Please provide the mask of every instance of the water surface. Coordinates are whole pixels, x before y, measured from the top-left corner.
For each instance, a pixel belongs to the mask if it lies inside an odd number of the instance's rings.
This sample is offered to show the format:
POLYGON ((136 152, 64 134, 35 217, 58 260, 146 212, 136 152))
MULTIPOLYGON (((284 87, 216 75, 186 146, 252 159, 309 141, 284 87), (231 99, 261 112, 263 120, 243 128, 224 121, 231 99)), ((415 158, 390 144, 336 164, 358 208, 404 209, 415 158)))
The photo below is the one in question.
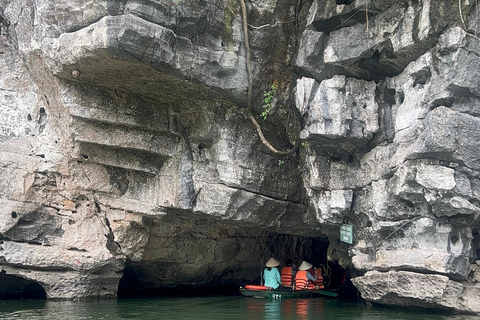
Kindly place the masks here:
POLYGON ((480 320, 479 316, 457 315, 441 312, 425 312, 386 308, 362 304, 344 302, 339 300, 318 298, 273 300, 250 298, 238 296, 214 296, 208 297, 129 299, 125 299, 102 301, 44 301, 37 300, 13 301, 0 301, 0 319, 44 320, 49 319, 79 320, 90 319, 100 320, 105 319, 168 319, 172 320, 187 319, 223 320, 262 319, 276 320, 281 319, 300 319, 365 320, 434 320, 452 319, 457 320, 480 320))

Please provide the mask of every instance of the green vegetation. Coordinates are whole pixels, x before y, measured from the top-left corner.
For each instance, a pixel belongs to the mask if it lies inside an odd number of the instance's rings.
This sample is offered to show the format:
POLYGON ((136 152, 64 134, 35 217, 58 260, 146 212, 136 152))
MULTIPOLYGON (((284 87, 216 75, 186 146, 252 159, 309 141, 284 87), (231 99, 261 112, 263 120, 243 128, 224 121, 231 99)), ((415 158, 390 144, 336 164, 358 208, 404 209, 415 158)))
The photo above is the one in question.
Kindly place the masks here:
POLYGON ((268 91, 264 91, 264 95, 262 107, 263 111, 262 110, 261 116, 265 121, 270 111, 273 107, 274 103, 273 99, 275 98, 277 87, 275 84, 272 84, 269 89, 268 91))

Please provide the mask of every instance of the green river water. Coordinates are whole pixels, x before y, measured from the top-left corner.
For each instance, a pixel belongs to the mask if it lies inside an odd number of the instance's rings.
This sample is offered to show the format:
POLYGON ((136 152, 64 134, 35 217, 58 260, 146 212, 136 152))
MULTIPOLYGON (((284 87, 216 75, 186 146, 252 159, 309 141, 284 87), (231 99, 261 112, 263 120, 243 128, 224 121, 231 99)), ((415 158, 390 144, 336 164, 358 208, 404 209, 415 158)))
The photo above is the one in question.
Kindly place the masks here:
POLYGON ((0 319, 18 319, 27 320, 61 319, 65 320, 74 319, 93 319, 97 320, 106 319, 198 319, 213 320, 220 319, 224 320, 231 319, 239 320, 244 319, 325 319, 340 320, 344 319, 381 320, 409 319, 434 320, 452 319, 459 320, 479 320, 480 316, 457 315, 441 312, 426 312, 371 306, 359 303, 350 303, 339 300, 318 298, 273 300, 250 298, 239 296, 211 296, 207 297, 127 299, 100 301, 64 301, 20 300, 0 301, 0 319))

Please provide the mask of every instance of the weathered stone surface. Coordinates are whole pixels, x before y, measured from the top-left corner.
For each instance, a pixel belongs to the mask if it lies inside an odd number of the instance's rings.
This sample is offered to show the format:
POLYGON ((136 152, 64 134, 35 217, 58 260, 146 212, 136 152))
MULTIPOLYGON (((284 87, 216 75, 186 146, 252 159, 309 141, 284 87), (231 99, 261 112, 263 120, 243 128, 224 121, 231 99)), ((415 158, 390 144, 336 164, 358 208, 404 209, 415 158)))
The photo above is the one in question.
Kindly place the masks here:
POLYGON ((374 99, 375 84, 367 82, 340 76, 337 76, 319 83, 313 79, 303 78, 297 82, 296 95, 296 104, 302 116, 306 118, 305 124, 300 136, 303 139, 309 140, 314 148, 318 144, 324 149, 339 155, 349 155, 357 148, 364 147, 378 129, 378 106, 374 99))
POLYGON ((188 88, 188 84, 171 76, 175 68, 175 56, 177 41, 175 33, 171 30, 132 15, 122 15, 120 16, 108 16, 91 25, 76 32, 62 34, 59 38, 45 39, 43 46, 45 52, 50 55, 56 66, 52 66, 54 74, 67 79, 75 79, 72 75, 73 70, 79 70, 78 80, 99 85, 126 90, 132 90, 144 96, 150 96, 147 92, 155 94, 153 98, 158 99, 162 98, 167 103, 184 97, 186 93, 181 90, 188 88), (155 67, 159 72, 149 71, 148 66, 155 67), (177 87, 179 91, 171 90, 164 90, 169 87, 177 87), (166 86, 170 82, 176 82, 176 85, 166 86), (112 82, 112 77, 119 79, 112 82))
POLYGON ((404 4, 408 2, 403 0, 397 1, 392 0, 378 1, 355 0, 351 1, 347 0, 343 0, 339 1, 335 0, 329 0, 325 1, 314 1, 310 9, 310 13, 308 18, 307 23, 316 29, 322 31, 329 31, 350 26, 360 22, 365 22, 369 15, 376 15, 384 11, 393 5, 404 4))
POLYGON ((352 280, 359 289, 363 296, 369 300, 383 304, 395 306, 411 306, 427 308, 440 308, 452 310, 456 310, 460 309, 473 313, 479 313, 478 289, 478 285, 473 286, 449 280, 446 276, 427 274, 418 274, 411 272, 402 271, 394 272, 396 271, 382 272, 372 271, 365 274, 365 276, 356 278, 352 280), (392 287, 391 283, 397 284, 392 287))
MULTIPOLYGON (((370 270, 404 270, 417 272, 404 276, 412 279, 433 273, 455 281, 475 280, 476 268, 473 264, 478 254, 478 245, 473 239, 477 238, 480 209, 477 189, 479 148, 477 135, 480 127, 478 121, 478 40, 456 24, 461 17, 439 12, 456 4, 448 1, 437 3, 375 2, 379 10, 372 10, 367 30, 365 12, 353 16, 353 12, 363 5, 360 1, 342 3, 325 1, 313 3, 308 23, 310 28, 303 32, 296 61, 297 68, 304 77, 297 84, 297 106, 303 116, 304 126, 303 137, 308 140, 311 153, 303 156, 307 171, 303 176, 306 192, 316 205, 317 219, 326 223, 349 223, 354 225, 354 245, 348 257, 338 257, 338 261, 351 262, 354 268, 372 274, 370 270), (367 80, 376 79, 366 97, 372 97, 377 107, 375 115, 369 114, 369 119, 377 119, 379 125, 372 136, 365 135, 363 142, 345 153, 347 143, 354 144, 352 139, 341 140, 339 133, 352 128, 346 121, 336 120, 328 133, 311 123, 325 123, 325 110, 342 110, 335 114, 346 114, 342 99, 334 99, 330 84, 339 79, 339 75, 367 80), (352 191, 351 208, 342 210, 329 210, 339 199, 326 196, 339 191, 352 191), (305 90, 305 83, 315 84, 324 102, 315 107, 313 95, 305 90), (329 132, 337 139, 334 144, 325 138, 329 132), (344 21, 348 15, 352 15, 352 20, 344 21)), ((470 312, 476 312, 465 303, 444 303, 441 296, 430 302, 418 288, 414 298, 402 293, 403 284, 397 279, 388 281, 391 293, 384 298, 369 293, 377 284, 353 280, 367 300, 385 304, 448 308, 470 312)), ((472 301, 462 289, 455 290, 455 300, 472 301)), ((461 8, 466 21, 471 8, 466 5, 461 8)), ((349 90, 339 89, 335 97, 340 97, 349 90)), ((443 285, 431 283, 440 294, 443 285)))
POLYGON ((48 298, 73 298, 87 296, 113 296, 120 277, 119 272, 123 269, 124 257, 110 253, 109 237, 111 233, 105 218, 97 215, 86 206, 77 208, 76 214, 72 214, 66 210, 57 215, 51 212, 34 211, 26 214, 21 211, 12 212, 11 218, 15 223, 2 232, 3 243, 1 244, 2 262, 2 268, 6 270, 8 274, 24 276, 28 279, 37 281, 44 286, 48 298), (24 275, 25 270, 31 269, 35 271, 24 275), (72 291, 72 284, 76 289, 72 291), (101 286, 106 289, 100 290, 101 286))
POLYGON ((480 145, 478 139, 478 128, 480 123, 477 117, 453 111, 447 108, 442 106, 429 113, 425 120, 425 129, 420 135, 417 141, 412 147, 412 156, 421 157, 425 155, 445 161, 457 162, 467 167, 475 170, 479 170, 479 163, 473 155, 477 152, 480 145))
POLYGON ((402 1, 313 1, 311 8, 286 1, 247 1, 255 115, 263 112, 263 92, 277 86, 266 121, 258 117, 266 138, 286 151, 299 136, 305 141, 299 151, 288 157, 272 155, 264 147, 240 106, 246 106, 247 77, 240 8, 237 1, 161 1, 0 0, 0 105, 5 119, 0 126, 0 271, 40 283, 50 298, 73 298, 115 296, 119 285, 134 291, 179 286, 214 286, 254 280, 264 262, 272 255, 281 258, 329 260, 346 268, 365 300, 390 305, 442 308, 478 314, 478 261, 480 256, 479 65, 477 2, 448 0, 402 1), (353 224, 353 245, 339 242, 339 223, 353 224), (130 287, 127 277, 135 278, 136 284, 130 287))
MULTIPOLYGON (((372 10, 368 12, 365 1, 354 1, 348 5, 332 1, 314 1, 311 12, 309 22, 316 31, 306 30, 302 36, 300 44, 300 53, 297 57, 296 64, 302 71, 312 76, 319 81, 337 74, 376 80, 399 74, 408 64, 430 49, 448 25, 460 22, 460 16, 454 13, 458 10, 453 1, 425 1, 421 3, 415 3, 404 1, 381 1, 369 2, 369 6, 372 10)), ((469 15, 470 5, 465 9, 465 16, 469 15)))
MULTIPOLYGON (((299 236, 291 236, 284 245, 265 248, 276 242, 275 237, 261 235, 263 231, 317 235, 318 224, 305 228, 312 219, 311 210, 300 205, 301 191, 296 159, 285 159, 267 154, 259 145, 254 129, 234 103, 245 104, 247 84, 238 5, 222 3, 211 7, 190 1, 174 5, 170 2, 107 1, 92 3, 77 1, 46 1, 39 3, 16 1, 1 4, 2 64, 2 105, 16 118, 2 124, 2 163, 1 268, 9 274, 40 282, 50 298, 80 298, 94 296, 115 296, 125 265, 144 270, 153 278, 163 277, 161 281, 144 280, 157 286, 194 285, 221 285, 218 274, 227 273, 225 284, 256 277, 262 255, 275 254, 278 258, 303 256, 313 241, 307 239, 297 246, 302 252, 284 251, 299 236), (238 238, 218 235, 247 230, 253 227, 257 229, 238 238), (209 232, 218 221, 226 221, 220 230, 209 232), (227 255, 233 242, 240 248, 227 255), (189 221, 198 216, 199 220, 193 227, 189 221), (160 266, 168 266, 159 275, 160 266)), ((281 31, 254 32, 252 46, 259 57, 267 41, 274 43, 281 31)), ((263 14, 255 23, 272 18, 273 3, 260 2, 255 8, 263 14)), ((254 61, 255 83, 264 79, 254 61)), ((268 59, 261 58, 257 62, 265 64, 268 59)))
POLYGON ((246 80, 245 61, 239 50, 239 21, 232 20, 230 25, 225 25, 224 12, 226 8, 205 6, 187 2, 174 7, 169 1, 144 3, 128 1, 112 16, 106 16, 73 32, 65 32, 54 38, 44 38, 41 49, 51 58, 52 71, 59 77, 72 80, 72 71, 76 69, 80 72, 76 80, 119 89, 137 92, 144 96, 154 95, 155 100, 169 102, 185 99, 194 91, 198 90, 196 96, 207 94, 205 85, 222 93, 237 102, 245 103, 246 80), (196 79, 200 82, 193 84, 188 80, 196 79), (205 24, 207 15, 209 23, 205 24), (155 71, 147 67, 154 67, 155 71))
POLYGON ((369 247, 360 245, 353 249, 354 256, 351 261, 359 270, 384 270, 408 268, 417 270, 421 272, 435 272, 441 274, 448 274, 451 278, 466 279, 471 269, 469 261, 471 254, 471 229, 467 227, 461 228, 439 223, 427 218, 421 218, 408 221, 402 221, 395 223, 379 223, 372 226, 372 234, 380 234, 380 239, 385 233, 391 237, 380 241, 375 246, 375 253, 370 255, 369 247), (403 237, 393 236, 396 232, 401 233, 403 237))

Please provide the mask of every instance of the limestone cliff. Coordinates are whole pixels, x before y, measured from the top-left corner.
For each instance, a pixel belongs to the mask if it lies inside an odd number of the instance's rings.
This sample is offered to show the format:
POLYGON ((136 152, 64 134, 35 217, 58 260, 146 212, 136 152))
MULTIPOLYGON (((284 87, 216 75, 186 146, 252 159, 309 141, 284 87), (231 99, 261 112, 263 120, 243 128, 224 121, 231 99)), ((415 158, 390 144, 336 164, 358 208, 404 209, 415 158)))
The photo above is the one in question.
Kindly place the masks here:
POLYGON ((311 1, 247 0, 254 110, 268 140, 280 150, 288 150, 299 137, 304 142, 297 152, 287 157, 272 154, 261 142, 246 114, 248 77, 241 11, 238 0, 94 0, 0 0, 0 102, 3 119, 0 124, 0 267, 4 274, 38 282, 50 298, 79 298, 116 295, 121 277, 126 273, 135 279, 134 287, 143 289, 182 286, 215 286, 254 280, 268 257, 314 260, 342 265, 365 300, 383 304, 435 308, 480 313, 480 277, 477 268, 480 258, 480 132, 478 7, 474 1, 315 0, 311 1), (354 238, 352 246, 339 241, 339 224, 353 224, 354 238), (265 92, 273 95, 272 103, 267 106, 261 101, 265 92), (267 110, 266 120, 259 114, 267 110))

